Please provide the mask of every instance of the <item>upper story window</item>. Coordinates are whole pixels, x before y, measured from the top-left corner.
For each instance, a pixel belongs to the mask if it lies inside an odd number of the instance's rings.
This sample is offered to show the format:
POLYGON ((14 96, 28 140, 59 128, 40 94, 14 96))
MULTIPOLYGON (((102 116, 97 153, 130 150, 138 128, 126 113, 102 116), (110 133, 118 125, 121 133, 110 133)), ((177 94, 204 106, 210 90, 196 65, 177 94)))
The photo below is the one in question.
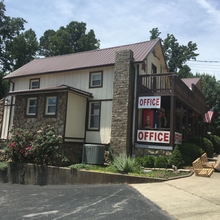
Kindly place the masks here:
POLYGON ((27 98, 27 104, 26 115, 31 116, 36 116, 37 112, 37 97, 29 97, 31 98, 27 98))
POLYGON ((103 72, 101 71, 97 71, 99 72, 90 72, 90 82, 89 87, 91 88, 102 87, 103 79, 103 72))
POLYGON ((52 115, 56 115, 57 105, 57 96, 50 96, 46 97, 46 102, 45 111, 45 115, 51 116, 52 115))
POLYGON ((157 68, 153 63, 152 66, 151 73, 153 74, 157 73, 157 68))
POLYGON ((100 122, 100 111, 101 103, 99 102, 90 102, 89 105, 89 118, 88 129, 95 130, 99 130, 100 122))
POLYGON ((30 89, 35 89, 40 88, 40 79, 31 79, 30 82, 30 87, 29 85, 30 89))

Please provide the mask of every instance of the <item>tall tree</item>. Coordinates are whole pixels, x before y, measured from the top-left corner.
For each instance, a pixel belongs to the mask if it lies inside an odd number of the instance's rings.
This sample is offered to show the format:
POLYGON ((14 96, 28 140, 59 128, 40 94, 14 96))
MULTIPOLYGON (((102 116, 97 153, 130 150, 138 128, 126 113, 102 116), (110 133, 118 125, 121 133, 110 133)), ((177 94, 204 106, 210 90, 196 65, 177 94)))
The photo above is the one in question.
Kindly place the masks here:
POLYGON ((7 42, 6 45, 6 52, 8 59, 12 61, 12 70, 15 70, 29 62, 35 58, 38 50, 39 48, 37 38, 35 32, 31 29, 28 30, 20 34, 11 41, 7 42))
POLYGON ((8 16, 5 15, 5 6, 3 2, 4 1, 0 1, 0 67, 4 73, 11 70, 11 66, 12 62, 10 62, 9 58, 8 60, 6 48, 6 44, 14 39, 14 37, 18 36, 21 31, 24 30, 24 23, 26 22, 24 19, 20 18, 12 18, 8 16))
MULTIPOLYGON (((176 72, 180 78, 185 78, 194 76, 191 72, 191 70, 187 64, 186 66, 186 62, 191 59, 196 59, 196 56, 200 55, 194 52, 197 50, 197 45, 191 41, 189 41, 187 45, 180 45, 178 41, 173 34, 167 34, 167 37, 163 40, 161 41, 164 52, 164 54, 167 64, 169 73, 170 72, 176 72)), ((159 37, 161 33, 158 28, 153 28, 150 32, 151 34, 150 39, 160 38, 159 37)))
POLYGON ((214 134, 219 135, 220 131, 220 81, 216 81, 216 80, 215 76, 212 76, 208 74, 201 74, 197 73, 196 76, 201 78, 202 86, 202 91, 204 95, 206 100, 206 104, 210 110, 213 107, 215 107, 214 112, 213 118, 211 122, 211 124, 209 124, 209 131, 211 131, 213 135, 214 134))
POLYGON ((5 10, 6 12, 5 6, 3 1, 0 1, 0 99, 4 97, 6 95, 8 87, 8 82, 6 81, 2 81, 2 79, 6 73, 10 71, 11 70, 11 66, 13 63, 8 59, 6 46, 8 42, 13 41, 14 37, 18 36, 20 32, 24 30, 24 26, 25 20, 21 18, 12 18, 8 16, 5 15, 5 10))
POLYGON ((159 38, 159 37, 161 33, 158 28, 154 28, 149 32, 151 33, 150 40, 152 40, 158 38, 159 38))
POLYGON ((40 55, 48 57, 51 56, 61 55, 66 54, 77 52, 85 51, 99 48, 100 44, 98 39, 96 39, 95 34, 93 30, 90 30, 87 34, 86 31, 86 23, 82 22, 71 21, 66 27, 61 26, 57 31, 52 30, 48 30, 44 32, 44 34, 40 39, 40 55))

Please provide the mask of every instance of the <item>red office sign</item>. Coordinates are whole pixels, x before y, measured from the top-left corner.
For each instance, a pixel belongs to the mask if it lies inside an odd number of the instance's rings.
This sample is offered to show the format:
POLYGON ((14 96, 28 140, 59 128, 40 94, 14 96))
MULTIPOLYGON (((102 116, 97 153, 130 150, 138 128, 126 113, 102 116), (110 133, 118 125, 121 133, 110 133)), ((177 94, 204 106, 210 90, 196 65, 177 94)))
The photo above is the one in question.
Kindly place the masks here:
POLYGON ((145 130, 138 130, 137 135, 137 141, 140 142, 145 142, 160 143, 164 143, 169 144, 170 142, 170 132, 168 131, 161 131, 145 130))
POLYGON ((143 97, 139 97, 138 104, 138 108, 145 108, 143 109, 151 108, 149 109, 154 108, 160 108, 161 106, 161 97, 159 96, 145 96, 143 97))

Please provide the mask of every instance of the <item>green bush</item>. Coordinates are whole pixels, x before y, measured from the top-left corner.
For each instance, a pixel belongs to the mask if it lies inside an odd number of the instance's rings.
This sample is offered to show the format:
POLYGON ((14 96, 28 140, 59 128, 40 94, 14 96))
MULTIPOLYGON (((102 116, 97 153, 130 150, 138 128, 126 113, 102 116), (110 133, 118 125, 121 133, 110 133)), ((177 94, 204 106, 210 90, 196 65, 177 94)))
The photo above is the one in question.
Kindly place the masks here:
POLYGON ((212 143, 214 148, 214 152, 218 154, 220 153, 220 137, 216 135, 214 135, 210 137, 210 139, 212 143))
POLYGON ((145 166, 143 165, 144 163, 144 157, 140 157, 139 156, 135 157, 135 159, 136 163, 140 165, 141 166, 145 166))
POLYGON ((191 166, 193 161, 202 155, 204 152, 201 148, 196 145, 192 143, 183 143, 179 148, 180 151, 182 156, 183 160, 184 161, 186 166, 190 165, 191 166))
POLYGON ((154 167, 155 157, 150 155, 146 155, 148 156, 140 157, 136 157, 135 160, 139 165, 145 167, 149 168, 153 168, 154 167))
POLYGON ((190 138, 188 142, 191 143, 193 143, 198 146, 205 152, 206 152, 208 157, 212 157, 213 156, 214 148, 212 142, 208 139, 204 137, 200 137, 197 136, 190 138))
POLYGON ((61 158, 60 150, 59 147, 59 143, 61 139, 61 136, 57 135, 54 128, 48 125, 44 127, 37 131, 31 131, 23 129, 12 129, 12 134, 11 138, 8 142, 8 147, 7 145, 6 151, 8 158, 17 163, 34 163, 42 165, 55 165, 61 158))
POLYGON ((154 167, 157 168, 167 168, 168 166, 168 160, 166 156, 159 156, 155 158, 154 167))
POLYGON ((180 151, 178 145, 174 148, 174 149, 169 160, 169 165, 171 166, 173 165, 177 167, 177 168, 181 168, 184 164, 184 163, 181 152, 180 151))
POLYGON ((145 156, 143 160, 143 166, 149 168, 153 168, 154 166, 155 161, 155 157, 150 155, 146 156, 145 156))
POLYGON ((116 168, 118 172, 123 173, 129 173, 127 172, 134 173, 140 173, 141 171, 140 165, 135 161, 135 158, 131 158, 125 155, 120 155, 115 157, 114 158, 114 159, 112 163, 113 167, 115 167, 116 168))
POLYGON ((6 170, 7 168, 7 162, 0 162, 0 170, 6 170))

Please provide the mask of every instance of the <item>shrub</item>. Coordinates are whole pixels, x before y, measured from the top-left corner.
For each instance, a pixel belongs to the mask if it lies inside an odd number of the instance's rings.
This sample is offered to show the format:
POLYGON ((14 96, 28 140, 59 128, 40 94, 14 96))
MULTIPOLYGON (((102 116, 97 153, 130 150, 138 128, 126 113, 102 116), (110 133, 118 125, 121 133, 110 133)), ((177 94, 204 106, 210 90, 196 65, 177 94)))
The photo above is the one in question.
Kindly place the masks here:
POLYGON ((43 164, 52 165, 56 164, 61 157, 59 147, 59 143, 61 139, 61 136, 57 135, 54 128, 48 125, 49 126, 44 126, 42 129, 38 130, 36 134, 33 139, 31 152, 34 155, 33 162, 37 164, 43 164))
POLYGON ((212 157, 213 155, 214 148, 212 142, 206 138, 204 137, 200 137, 197 136, 190 138, 188 142, 191 143, 193 143, 198 146, 205 152, 206 152, 208 157, 212 157))
POLYGON ((202 155, 204 152, 201 148, 196 145, 192 143, 183 143, 179 148, 180 151, 182 156, 183 160, 187 166, 189 165, 191 166, 193 161, 202 155))
POLYGON ((154 167, 157 168, 167 168, 168 166, 168 161, 166 156, 159 156, 155 158, 154 167))
POLYGON ((181 168, 184 164, 184 162, 180 151, 178 145, 174 148, 174 149, 169 160, 169 165, 171 166, 173 165, 177 167, 177 168, 181 168))
POLYGON ((136 157, 135 160, 139 165, 145 167, 149 168, 153 168, 154 167, 155 157, 150 155, 146 155, 148 156, 140 157, 136 157))
POLYGON ((127 172, 136 173, 140 173, 141 171, 141 169, 138 163, 136 163, 135 158, 131 158, 125 155, 121 155, 114 157, 114 159, 112 163, 113 167, 115 167, 116 168, 118 172, 123 173, 129 173, 127 172))
POLYGON ((144 157, 140 157, 139 156, 135 157, 135 159, 136 163, 140 165, 141 166, 145 166, 143 165, 144 163, 144 157))
POLYGON ((153 168, 154 166, 155 161, 155 157, 150 155, 146 156, 143 158, 143 166, 149 168, 153 168))
POLYGON ((32 142, 34 138, 35 134, 35 133, 28 131, 30 130, 20 129, 19 128, 17 129, 14 128, 11 130, 12 134, 11 138, 8 142, 6 149, 6 153, 9 159, 10 159, 14 162, 19 163, 26 163, 31 162, 32 158, 32 156, 34 155, 30 154, 32 146, 32 142))
POLYGON ((0 162, 0 170, 6 170, 7 168, 7 163, 5 162, 0 162))
POLYGON ((21 163, 34 163, 42 165, 52 165, 56 164, 61 157, 59 146, 61 136, 57 135, 54 128, 48 125, 44 127, 37 131, 31 131, 23 129, 12 129, 12 134, 11 138, 8 142, 8 145, 6 149, 7 154, 9 159, 10 159, 14 162, 21 163))
POLYGON ((214 152, 218 154, 220 153, 220 137, 216 135, 214 135, 210 137, 210 139, 212 143, 214 148, 214 152))

